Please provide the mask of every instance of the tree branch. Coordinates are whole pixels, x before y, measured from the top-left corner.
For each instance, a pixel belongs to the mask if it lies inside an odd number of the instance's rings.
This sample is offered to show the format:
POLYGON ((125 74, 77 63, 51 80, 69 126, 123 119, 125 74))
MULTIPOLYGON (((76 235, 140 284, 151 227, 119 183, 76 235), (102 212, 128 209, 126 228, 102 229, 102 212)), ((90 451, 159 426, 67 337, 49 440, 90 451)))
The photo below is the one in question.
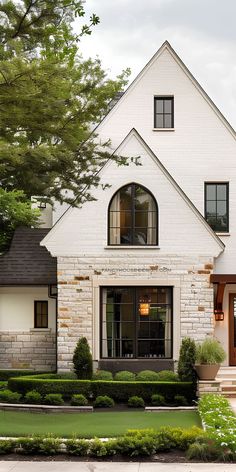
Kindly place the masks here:
POLYGON ((30 0, 30 2, 25 12, 20 21, 17 29, 15 33, 12 37, 12 39, 15 39, 19 34, 23 23, 30 11, 33 5, 33 0, 30 0))

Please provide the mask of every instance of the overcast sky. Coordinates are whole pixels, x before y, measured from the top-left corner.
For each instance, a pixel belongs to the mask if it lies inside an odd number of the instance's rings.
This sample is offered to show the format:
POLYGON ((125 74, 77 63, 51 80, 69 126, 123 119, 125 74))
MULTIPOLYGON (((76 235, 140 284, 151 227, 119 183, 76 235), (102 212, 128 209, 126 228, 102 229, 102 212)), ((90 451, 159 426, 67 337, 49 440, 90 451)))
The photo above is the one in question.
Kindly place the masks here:
POLYGON ((177 53, 232 125, 236 130, 236 0, 86 0, 85 7, 87 18, 92 13, 96 13, 100 18, 100 24, 95 27, 91 36, 81 39, 81 52, 85 58, 98 56, 102 61, 104 68, 108 70, 109 75, 113 77, 126 67, 130 67, 132 72, 131 79, 133 79, 167 38, 177 53))

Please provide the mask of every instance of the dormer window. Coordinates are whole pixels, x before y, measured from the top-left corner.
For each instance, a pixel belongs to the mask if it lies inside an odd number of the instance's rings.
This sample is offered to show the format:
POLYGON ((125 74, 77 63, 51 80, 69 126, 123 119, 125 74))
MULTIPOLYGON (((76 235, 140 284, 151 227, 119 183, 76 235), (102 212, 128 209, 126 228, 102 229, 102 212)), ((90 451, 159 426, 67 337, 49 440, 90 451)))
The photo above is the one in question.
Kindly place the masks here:
POLYGON ((149 246, 158 244, 157 224, 158 216, 157 204, 155 199, 151 193, 146 189, 138 184, 132 183, 121 188, 113 197, 109 206, 109 245, 141 245, 149 246))
POLYGON ((166 129, 174 128, 174 97, 166 96, 158 96, 154 97, 154 128, 168 128, 166 129))

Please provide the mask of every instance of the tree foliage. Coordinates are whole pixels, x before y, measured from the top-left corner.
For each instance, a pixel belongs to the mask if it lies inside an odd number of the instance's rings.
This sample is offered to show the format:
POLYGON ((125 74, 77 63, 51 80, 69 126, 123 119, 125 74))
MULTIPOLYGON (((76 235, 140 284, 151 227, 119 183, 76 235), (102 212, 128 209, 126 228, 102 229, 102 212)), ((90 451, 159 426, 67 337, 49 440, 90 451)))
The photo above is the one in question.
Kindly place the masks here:
MULTIPOLYGON (((85 13, 83 2, 74 0, 20 0, 18 1, 3 1, 0 6, 0 33, 1 37, 0 56, 0 179, 1 187, 8 191, 15 189, 24 191, 26 196, 39 195, 62 202, 79 205, 84 200, 91 198, 91 187, 98 185, 99 179, 97 172, 109 156, 108 143, 99 143, 91 133, 92 128, 98 123, 107 111, 110 102, 126 83, 127 71, 123 73, 115 80, 108 79, 99 59, 83 60, 78 53, 78 46, 82 35, 91 33, 92 26, 99 22, 98 17, 93 14, 88 25, 82 26, 80 33, 76 35, 73 30, 73 21, 77 16, 83 17, 85 13)), ((117 155, 112 157, 119 161, 117 155)))
POLYGON ((17 226, 33 226, 37 225, 38 220, 40 213, 38 209, 32 209, 30 202, 26 200, 24 193, 21 191, 14 190, 10 192, 6 192, 4 189, 0 189, 0 253, 4 251, 8 247, 12 234, 17 226))
POLYGON ((194 366, 196 358, 196 345, 194 340, 188 337, 187 337, 182 340, 180 351, 178 366, 178 373, 180 380, 184 382, 189 381, 196 382, 196 373, 194 369, 194 366))

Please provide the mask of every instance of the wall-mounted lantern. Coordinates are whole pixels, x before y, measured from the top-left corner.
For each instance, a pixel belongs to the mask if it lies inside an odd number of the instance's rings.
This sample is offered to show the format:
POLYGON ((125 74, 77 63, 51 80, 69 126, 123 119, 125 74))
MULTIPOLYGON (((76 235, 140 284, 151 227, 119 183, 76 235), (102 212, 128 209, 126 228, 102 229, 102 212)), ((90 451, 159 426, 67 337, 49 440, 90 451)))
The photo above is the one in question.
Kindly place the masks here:
POLYGON ((220 310, 216 310, 214 311, 215 317, 215 321, 224 321, 224 312, 220 310))

